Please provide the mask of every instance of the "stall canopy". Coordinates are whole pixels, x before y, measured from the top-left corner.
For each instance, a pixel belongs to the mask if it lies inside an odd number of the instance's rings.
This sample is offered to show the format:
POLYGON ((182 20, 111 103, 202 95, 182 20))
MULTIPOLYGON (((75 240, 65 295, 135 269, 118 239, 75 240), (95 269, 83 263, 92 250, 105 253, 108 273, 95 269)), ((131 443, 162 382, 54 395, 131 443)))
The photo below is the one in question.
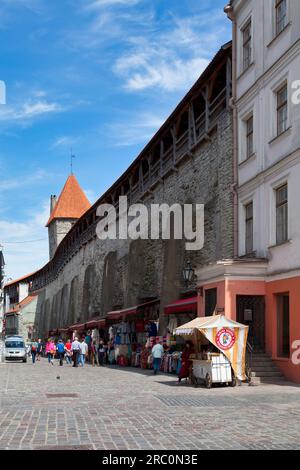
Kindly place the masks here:
POLYGON ((107 319, 118 319, 139 313, 139 310, 148 306, 154 305, 154 304, 159 302, 158 298, 157 300, 152 300, 138 305, 120 310, 112 311, 107 313, 107 319))
POLYGON ((85 323, 77 323, 75 324, 70 326, 69 329, 73 331, 82 330, 84 329, 85 325, 85 323))
POLYGON ((248 331, 248 326, 243 325, 225 317, 224 315, 216 315, 209 317, 198 317, 191 321, 175 329, 176 335, 189 336, 193 335, 197 332, 201 334, 216 347, 227 357, 231 364, 236 376, 240 380, 246 380, 245 359, 248 331))
POLYGON ((195 297, 191 297, 175 301, 174 302, 169 304, 164 307, 164 313, 167 315, 177 313, 193 312, 197 312, 197 296, 193 296, 195 297))
POLYGON ((88 329, 91 329, 99 327, 104 327, 106 322, 106 320, 102 318, 96 317, 91 319, 85 323, 85 327, 88 329))

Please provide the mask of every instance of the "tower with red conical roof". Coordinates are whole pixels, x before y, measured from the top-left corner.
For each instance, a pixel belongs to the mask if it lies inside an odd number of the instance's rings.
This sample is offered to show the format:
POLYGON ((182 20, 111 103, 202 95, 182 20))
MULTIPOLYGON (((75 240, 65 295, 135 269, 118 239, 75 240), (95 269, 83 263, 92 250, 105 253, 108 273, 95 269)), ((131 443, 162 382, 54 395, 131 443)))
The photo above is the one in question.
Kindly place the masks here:
POLYGON ((53 195, 51 195, 50 202, 50 216, 46 226, 48 227, 49 247, 49 251, 50 259, 52 259, 58 246, 62 240, 69 231, 73 225, 91 206, 84 192, 80 186, 74 174, 71 174, 68 178, 58 199, 53 195))

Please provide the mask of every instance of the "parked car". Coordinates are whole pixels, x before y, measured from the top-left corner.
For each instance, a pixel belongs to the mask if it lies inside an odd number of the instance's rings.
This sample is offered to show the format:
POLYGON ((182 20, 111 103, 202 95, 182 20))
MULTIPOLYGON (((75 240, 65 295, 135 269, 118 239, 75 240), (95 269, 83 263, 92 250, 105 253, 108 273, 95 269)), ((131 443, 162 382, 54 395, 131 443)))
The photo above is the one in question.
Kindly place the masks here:
POLYGON ((5 340, 5 360, 8 361, 18 361, 27 362, 27 357, 25 343, 24 338, 21 336, 13 335, 15 336, 6 337, 5 340))

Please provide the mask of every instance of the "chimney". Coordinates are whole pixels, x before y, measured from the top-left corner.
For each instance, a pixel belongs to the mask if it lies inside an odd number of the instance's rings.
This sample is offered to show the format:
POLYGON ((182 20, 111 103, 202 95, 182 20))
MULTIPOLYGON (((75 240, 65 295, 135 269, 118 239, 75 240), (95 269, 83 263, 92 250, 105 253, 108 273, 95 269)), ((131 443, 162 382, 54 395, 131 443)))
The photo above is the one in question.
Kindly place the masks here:
POLYGON ((52 212, 53 211, 55 206, 57 202, 57 196, 55 195, 51 195, 50 198, 50 216, 52 212))

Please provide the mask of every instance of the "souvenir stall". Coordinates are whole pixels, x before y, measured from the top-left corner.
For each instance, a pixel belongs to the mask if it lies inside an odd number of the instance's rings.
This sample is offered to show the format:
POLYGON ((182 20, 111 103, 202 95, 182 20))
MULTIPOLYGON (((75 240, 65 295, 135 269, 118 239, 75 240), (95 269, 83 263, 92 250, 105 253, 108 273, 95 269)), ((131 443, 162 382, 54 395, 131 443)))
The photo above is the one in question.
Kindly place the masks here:
POLYGON ((176 327, 184 323, 192 320, 197 317, 197 296, 192 296, 177 300, 169 304, 164 307, 164 314, 168 316, 169 321, 167 327, 166 343, 168 350, 164 356, 162 362, 161 371, 168 373, 172 373, 178 375, 181 365, 181 353, 184 347, 185 342, 183 338, 175 335, 176 327))
POLYGON ((57 329, 51 329, 53 330, 49 330, 48 335, 48 337, 54 339, 52 340, 57 341, 59 338, 59 330, 57 329))
POLYGON ((107 341, 108 339, 106 324, 106 319, 101 318, 97 317, 94 317, 86 322, 85 325, 85 333, 90 335, 91 336, 91 340, 95 342, 98 346, 100 339, 107 341))
POLYGON ((194 384, 204 382, 207 388, 211 388, 212 384, 219 383, 225 383, 235 387, 237 379, 242 381, 247 379, 246 372, 246 351, 248 332, 248 326, 236 322, 222 315, 215 315, 208 317, 197 317, 196 319, 181 326, 176 329, 176 334, 185 338, 193 342, 196 353, 190 356, 192 362, 191 379, 194 384))
POLYGON ((65 342, 67 340, 71 338, 72 334, 71 330, 68 329, 70 328, 61 328, 58 330, 60 339, 61 339, 65 342))
POLYGON ((117 363, 118 365, 140 367, 147 367, 149 362, 148 348, 146 346, 148 339, 150 344, 150 338, 157 336, 158 330, 159 304, 159 300, 153 300, 130 308, 109 312, 106 317, 108 328, 108 360, 110 364, 117 363))
POLYGON ((69 329, 71 332, 71 340, 74 340, 75 337, 81 338, 84 333, 85 325, 85 323, 79 322, 75 324, 74 324, 69 327, 69 329))

